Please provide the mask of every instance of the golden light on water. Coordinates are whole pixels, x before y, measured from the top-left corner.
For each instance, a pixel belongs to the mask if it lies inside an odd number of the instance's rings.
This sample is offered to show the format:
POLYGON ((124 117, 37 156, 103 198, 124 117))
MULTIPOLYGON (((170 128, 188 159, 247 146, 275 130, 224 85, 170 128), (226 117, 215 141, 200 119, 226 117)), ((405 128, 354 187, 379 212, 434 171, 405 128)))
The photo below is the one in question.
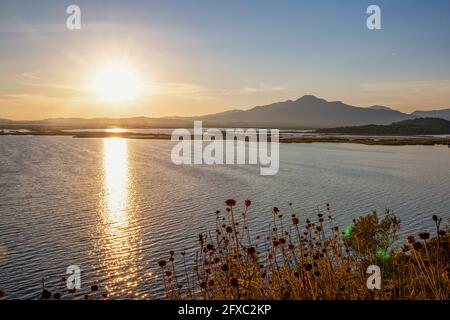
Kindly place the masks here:
POLYGON ((127 140, 118 138, 110 138, 108 139, 104 139, 104 180, 105 186, 107 207, 109 222, 114 228, 122 227, 126 227, 128 222, 127 219, 128 187, 128 163, 127 140))
POLYGON ((111 133, 123 133, 128 132, 128 130, 123 128, 109 128, 111 129, 107 129, 104 131, 111 133))
POLYGON ((133 222, 134 205, 132 180, 130 174, 127 139, 115 138, 105 138, 103 142, 103 187, 101 212, 103 223, 98 227, 99 233, 99 249, 102 261, 102 265, 99 271, 100 275, 109 279, 106 289, 111 297, 119 295, 125 295, 129 297, 134 297, 138 283, 136 279, 137 259, 141 243, 140 237, 133 222))

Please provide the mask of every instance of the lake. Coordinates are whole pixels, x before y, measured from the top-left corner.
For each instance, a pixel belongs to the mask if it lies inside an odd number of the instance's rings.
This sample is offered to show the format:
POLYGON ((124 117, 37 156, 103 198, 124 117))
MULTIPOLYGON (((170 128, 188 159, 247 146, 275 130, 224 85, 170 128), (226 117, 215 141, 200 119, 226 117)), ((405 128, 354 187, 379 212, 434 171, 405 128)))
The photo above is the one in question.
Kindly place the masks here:
POLYGON ((82 286, 86 289, 93 283, 110 292, 110 296, 119 298, 152 299, 161 297, 163 284, 158 276, 157 261, 161 258, 167 258, 169 250, 187 250, 188 256, 192 255, 198 233, 215 229, 214 211, 224 208, 225 199, 234 198, 241 204, 247 198, 253 201, 249 217, 254 235, 265 234, 271 224, 271 207, 276 206, 289 216, 288 203, 292 202, 296 212, 303 219, 315 216, 318 209, 324 210, 326 203, 330 203, 338 225, 345 226, 354 218, 375 210, 381 213, 388 207, 402 219, 400 237, 421 231, 434 231, 430 215, 439 213, 447 224, 450 213, 450 149, 446 146, 368 146, 357 144, 280 144, 280 170, 276 176, 261 176, 257 165, 177 166, 170 161, 172 141, 111 139, 76 139, 68 137, 22 136, 1 136, 0 141, 0 284, 9 298, 33 299, 39 297, 43 280, 50 289, 62 288, 66 269, 70 265, 79 265, 82 272, 82 286))

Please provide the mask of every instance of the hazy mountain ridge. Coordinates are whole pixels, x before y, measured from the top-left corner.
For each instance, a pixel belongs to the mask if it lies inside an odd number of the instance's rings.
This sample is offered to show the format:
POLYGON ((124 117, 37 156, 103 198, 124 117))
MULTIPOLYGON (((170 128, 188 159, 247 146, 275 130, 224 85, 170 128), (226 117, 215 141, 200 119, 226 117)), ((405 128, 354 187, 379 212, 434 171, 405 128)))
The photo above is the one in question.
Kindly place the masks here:
POLYGON ((448 109, 435 110, 427 111, 416 111, 411 114, 418 117, 429 117, 440 118, 448 120, 450 120, 450 108, 448 109))
POLYGON ((379 105, 376 105, 368 107, 368 109, 377 110, 384 110, 395 111, 395 110, 389 107, 379 105))
POLYGON ((310 129, 370 125, 386 125, 405 120, 409 120, 419 117, 436 117, 450 120, 450 109, 430 111, 417 111, 411 114, 403 113, 385 106, 376 105, 366 108, 349 105, 339 101, 329 101, 310 95, 306 95, 296 100, 289 100, 251 108, 246 110, 235 109, 213 114, 191 117, 176 116, 159 118, 141 117, 119 118, 95 118, 91 119, 81 118, 54 118, 32 121, 13 121, 5 119, 0 119, 0 125, 7 126, 23 126, 30 127, 49 126, 59 128, 98 128, 113 127, 136 128, 163 128, 192 127, 192 120, 203 120, 204 126, 215 127, 259 127, 289 129, 310 129))
POLYGON ((192 122, 181 118, 180 119, 162 118, 136 117, 132 117, 130 118, 94 118, 90 119, 82 118, 53 118, 41 120, 25 121, 10 121, 4 122, 0 119, 0 124, 5 128, 23 127, 25 128, 50 127, 54 129, 96 129, 112 127, 135 128, 163 128, 186 127, 192 126, 192 122))

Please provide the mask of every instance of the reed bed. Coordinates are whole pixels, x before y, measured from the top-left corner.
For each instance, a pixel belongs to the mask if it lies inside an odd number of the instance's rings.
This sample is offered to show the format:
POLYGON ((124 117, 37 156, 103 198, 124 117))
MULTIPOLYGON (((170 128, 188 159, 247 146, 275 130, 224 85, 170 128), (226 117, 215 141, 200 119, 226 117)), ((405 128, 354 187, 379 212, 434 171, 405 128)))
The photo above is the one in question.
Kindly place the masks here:
POLYGON ((266 236, 253 236, 249 220, 251 201, 245 200, 242 212, 237 213, 235 200, 229 198, 224 212, 215 212, 215 230, 198 235, 198 248, 194 261, 186 261, 186 253, 170 251, 167 258, 157 262, 164 283, 166 299, 182 299, 231 300, 243 299, 260 300, 266 299, 315 300, 323 299, 332 300, 387 300, 420 299, 449 300, 450 284, 449 278, 450 264, 450 233, 448 227, 442 228, 442 219, 434 214, 431 219, 437 233, 432 237, 427 232, 409 236, 402 247, 398 243, 399 219, 389 210, 381 218, 375 212, 357 219, 343 229, 335 224, 331 207, 327 203, 324 212, 317 211, 315 219, 304 219, 294 211, 293 205, 289 203, 289 213, 283 213, 275 206, 271 213, 272 224, 266 236), (370 264, 381 267, 381 289, 368 289, 367 280, 370 275, 365 272, 370 264))

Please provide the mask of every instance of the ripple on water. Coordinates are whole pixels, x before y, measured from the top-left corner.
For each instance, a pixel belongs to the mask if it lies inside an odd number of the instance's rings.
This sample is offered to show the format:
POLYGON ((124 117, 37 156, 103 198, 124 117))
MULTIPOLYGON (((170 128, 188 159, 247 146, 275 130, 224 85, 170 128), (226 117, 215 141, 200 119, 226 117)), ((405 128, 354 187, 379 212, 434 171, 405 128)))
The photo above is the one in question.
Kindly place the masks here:
POLYGON ((162 283, 155 262, 167 256, 170 250, 180 251, 187 250, 187 260, 193 257, 197 233, 215 229, 215 211, 223 208, 223 200, 233 197, 240 202, 248 198, 253 202, 249 216, 252 234, 264 234, 271 221, 271 207, 276 206, 288 213, 288 203, 292 202, 297 215, 304 219, 315 216, 318 207, 322 209, 327 201, 331 204, 337 223, 346 226, 354 217, 376 210, 392 209, 402 220, 401 236, 425 230, 433 232, 430 216, 437 213, 447 219, 449 215, 450 174, 448 168, 450 153, 447 147, 406 146, 402 147, 324 144, 292 144, 280 146, 280 172, 274 177, 260 176, 258 166, 176 166, 170 161, 171 141, 104 139, 74 139, 66 137, 25 137, 9 136, 0 138, 0 281, 0 287, 5 289, 9 297, 31 299, 39 297, 43 279, 46 285, 54 290, 63 290, 65 271, 69 265, 80 265, 82 272, 82 285, 87 290, 93 282, 117 297, 148 298, 161 297, 162 283))

